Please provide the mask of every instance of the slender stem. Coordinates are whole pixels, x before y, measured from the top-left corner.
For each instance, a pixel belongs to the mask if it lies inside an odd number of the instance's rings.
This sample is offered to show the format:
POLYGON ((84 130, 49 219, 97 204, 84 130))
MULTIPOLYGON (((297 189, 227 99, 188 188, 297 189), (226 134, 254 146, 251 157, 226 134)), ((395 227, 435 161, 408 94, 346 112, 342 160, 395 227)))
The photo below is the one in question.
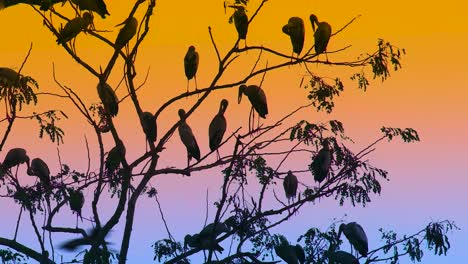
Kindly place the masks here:
POLYGON ((20 210, 17 221, 15 231, 13 240, 17 241, 16 240, 19 228, 21 218, 23 210, 23 205, 22 207, 21 205, 20 210))

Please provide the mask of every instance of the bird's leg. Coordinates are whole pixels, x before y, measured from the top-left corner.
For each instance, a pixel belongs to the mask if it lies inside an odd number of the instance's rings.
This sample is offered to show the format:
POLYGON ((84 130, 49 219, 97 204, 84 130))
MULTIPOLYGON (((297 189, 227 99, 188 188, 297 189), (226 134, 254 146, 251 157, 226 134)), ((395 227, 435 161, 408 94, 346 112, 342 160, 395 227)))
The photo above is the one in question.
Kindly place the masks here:
POLYGON ((6 117, 9 122, 11 122, 11 119, 9 115, 8 107, 7 103, 8 105, 7 101, 9 100, 5 100, 5 107, 6 113, 6 117))
POLYGON ((89 30, 92 31, 96 31, 95 24, 94 26, 94 21, 92 21, 89 26, 89 30))
POLYGON ((94 23, 94 14, 93 13, 95 12, 90 12, 91 17, 91 21, 92 21, 90 25, 91 25, 91 29, 94 30, 96 30, 94 23))
POLYGON ((260 117, 258 114, 257 121, 257 130, 259 134, 260 121, 260 117))
POLYGON ((329 62, 327 52, 326 51, 324 52, 326 56, 326 58, 327 64, 329 62))
MULTIPOLYGON (((186 94, 188 95, 189 91, 189 79, 187 79, 187 87, 186 94)), ((187 95, 186 99, 188 99, 188 97, 187 95)))
POLYGON ((75 42, 76 38, 73 38, 72 42, 71 43, 73 53, 76 55, 76 51, 75 42))
POLYGON ((254 110, 252 106, 250 113, 249 114, 249 133, 252 132, 253 128, 252 127, 252 118, 253 110, 254 110))
POLYGON ((128 42, 125 46, 125 49, 126 53, 124 53, 128 56, 130 53, 130 47, 128 42))
POLYGON ((76 219, 76 228, 78 228, 78 214, 77 212, 76 219))
POLYGON ((217 157, 218 162, 220 160, 220 156, 219 151, 220 150, 216 149, 217 157))
MULTIPOLYGON (((195 81, 196 89, 197 93, 198 91, 197 83, 196 74, 194 77, 195 81)), ((198 93, 197 94, 198 99, 199 97, 199 93, 198 93)))

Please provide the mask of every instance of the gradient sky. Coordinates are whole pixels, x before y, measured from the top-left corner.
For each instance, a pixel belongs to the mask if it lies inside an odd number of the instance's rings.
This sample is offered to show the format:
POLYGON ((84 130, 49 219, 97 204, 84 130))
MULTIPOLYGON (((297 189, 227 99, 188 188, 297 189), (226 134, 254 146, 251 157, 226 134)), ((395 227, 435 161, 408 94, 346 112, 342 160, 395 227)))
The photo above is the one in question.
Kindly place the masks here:
MULTIPOLYGON (((467 66, 468 28, 465 13, 468 6, 460 1, 449 0, 442 3, 403 0, 382 2, 367 0, 328 2, 291 0, 287 1, 269 1, 249 29, 248 44, 268 46, 288 54, 291 50, 289 38, 280 31, 291 15, 306 18, 313 13, 337 29, 357 15, 362 15, 358 20, 330 41, 329 51, 353 44, 343 55, 330 55, 329 59, 353 59, 361 53, 373 51, 379 37, 407 50, 401 71, 391 73, 391 78, 387 82, 374 81, 366 94, 357 89, 350 81, 346 81, 346 90, 336 102, 336 109, 330 116, 311 109, 304 111, 301 117, 314 121, 337 119, 342 121, 348 134, 357 143, 348 147, 355 151, 379 137, 380 126, 411 127, 419 131, 421 143, 403 144, 398 141, 380 144, 370 158, 374 165, 389 170, 391 181, 384 184, 382 194, 365 208, 339 207, 335 201, 324 200, 315 206, 311 206, 276 231, 286 233, 291 241, 311 226, 326 228, 332 218, 347 215, 346 221, 358 221, 367 230, 372 248, 379 243, 376 230, 381 227, 396 230, 401 234, 419 230, 432 220, 454 219, 461 229, 450 236, 453 245, 446 258, 434 257, 428 251, 422 263, 462 263, 467 259, 468 235, 466 231, 468 221, 466 188, 468 181, 465 165, 468 148, 468 90, 467 66)), ((151 32, 140 50, 138 83, 142 81, 148 68, 150 73, 146 85, 139 93, 144 110, 153 111, 168 99, 185 91, 186 85, 182 61, 188 46, 195 45, 200 55, 200 66, 197 76, 199 87, 206 87, 214 75, 217 60, 206 29, 211 26, 220 51, 224 54, 233 44, 236 37, 235 27, 229 23, 221 2, 203 5, 198 1, 158 1, 151 32)), ((28 6, 16 6, 0 11, 0 25, 10 25, 2 28, 1 66, 18 69, 32 41, 32 53, 22 72, 35 77, 43 91, 60 92, 52 77, 52 63, 55 63, 57 78, 66 85, 75 89, 88 105, 98 100, 95 78, 77 66, 42 24, 41 18, 28 6)), ((207 187, 212 201, 221 181, 216 171, 185 178, 168 174, 152 182, 159 190, 161 203, 174 235, 180 240, 185 234, 197 232, 204 222, 204 199, 207 187)), ((297 106, 306 103, 306 91, 298 87, 304 68, 296 66, 268 74, 263 84, 271 108, 267 123, 272 122, 297 106)), ((84 135, 92 145, 95 141, 89 128, 66 100, 41 96, 37 111, 53 108, 63 108, 71 118, 62 122, 66 132, 65 145, 60 146, 62 161, 76 168, 86 168, 84 135)), ((206 104, 190 117, 189 123, 194 129, 203 153, 207 150, 207 128, 221 98, 227 98, 231 103, 227 111, 228 132, 240 126, 246 127, 249 108, 246 100, 239 105, 235 103, 237 91, 223 90, 211 95, 206 104)), ((165 234, 155 201, 140 200, 129 257, 132 264, 135 259, 146 262, 152 260, 151 243, 165 234)), ((5 149, 17 146, 27 148, 30 156, 43 156, 55 174, 58 162, 56 146, 47 140, 38 140, 35 121, 21 121, 14 129, 5 149)), ((127 159, 134 157, 144 151, 144 139, 137 124, 136 113, 126 100, 115 122, 127 145, 127 159)), ((97 68, 107 62, 111 51, 87 36, 81 34, 76 43, 79 54, 97 68)), ((97 18, 96 27, 115 31, 104 35, 114 39, 117 31, 113 26, 123 21, 130 1, 107 1, 110 16, 104 20, 97 18)), ((168 144, 174 148, 165 151, 163 160, 167 166, 185 164, 185 159, 177 160, 184 151, 177 135, 168 144)), ((166 110, 158 124, 159 134, 170 126, 179 107, 187 108, 196 101, 189 98, 166 110)), ((255 61, 257 53, 249 52, 223 80, 230 81, 255 61)), ((350 70, 313 65, 312 70, 329 77, 342 76, 343 80, 349 76, 350 70)), ((11 237, 16 217, 3 218, 0 235, 11 237)), ((24 219, 19 241, 29 241, 28 221, 24 219)), ((118 84, 121 68, 116 67, 109 83, 114 87, 118 84)), ((312 43, 312 30, 306 19, 306 48, 312 43)), ((0 199, 1 208, 7 207, 14 216, 19 209, 0 199)), ((64 212, 58 223, 70 223, 75 218, 64 212)), ((289 163, 292 168, 304 166, 308 160, 296 160, 289 163)), ((301 181, 311 183, 311 175, 298 175, 301 181)), ((109 134, 106 138, 106 150, 112 147, 109 134)), ((259 1, 252 1, 249 16, 259 1)), ((108 208, 114 208, 114 203, 107 201, 108 208)), ((117 229, 113 234, 120 239, 120 233, 117 229)), ((125 92, 121 88, 117 93, 121 97, 125 92)), ((408 258, 400 263, 410 263, 408 258)), ((265 57, 259 63, 265 65, 265 57)), ((250 82, 259 82, 259 77, 250 82)), ((277 61, 271 57, 269 63, 277 61)))

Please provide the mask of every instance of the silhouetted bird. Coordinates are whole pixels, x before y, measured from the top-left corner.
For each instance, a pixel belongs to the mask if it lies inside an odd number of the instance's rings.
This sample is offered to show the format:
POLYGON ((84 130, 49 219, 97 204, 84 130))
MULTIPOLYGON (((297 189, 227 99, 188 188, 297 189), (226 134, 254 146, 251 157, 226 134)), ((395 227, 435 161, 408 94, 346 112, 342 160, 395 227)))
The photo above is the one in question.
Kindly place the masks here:
POLYGON ((219 111, 218 112, 212 120, 209 126, 209 143, 211 151, 217 150, 218 159, 219 158, 219 154, 218 149, 219 146, 222 141, 227 125, 226 119, 224 116, 224 114, 226 110, 228 105, 228 101, 224 98, 220 103, 219 111))
POLYGON ((229 232, 230 230, 228 226, 224 223, 216 223, 218 224, 211 223, 204 228, 200 233, 192 235, 186 235, 184 239, 184 246, 187 247, 187 245, 193 248, 199 248, 205 250, 214 250, 220 252, 224 250, 216 241, 216 238, 223 233, 229 232))
POLYGON ((296 53, 298 57, 301 52, 303 48, 305 35, 304 23, 302 19, 298 17, 292 17, 288 20, 288 24, 287 24, 282 27, 282 31, 289 36, 292 44, 293 49, 293 53, 296 53))
POLYGON ((124 25, 120 30, 115 42, 115 48, 118 50, 122 49, 125 45, 127 45, 129 41, 133 38, 137 31, 138 23, 137 19, 133 18, 135 17, 130 17, 123 22, 116 26, 124 25))
POLYGON ((238 103, 240 103, 242 98, 242 94, 245 94, 248 98, 252 106, 251 111, 249 117, 249 131, 251 131, 253 126, 253 121, 254 114, 253 110, 255 109, 257 113, 258 113, 260 117, 265 118, 268 113, 267 99, 265 94, 263 90, 259 86, 253 85, 245 86, 247 85, 241 85, 239 88, 238 99, 238 103))
POLYGON ((274 247, 275 251, 276 254, 283 260, 288 264, 303 264, 305 261, 305 254, 303 249, 300 245, 296 244, 295 246, 290 245, 289 243, 284 236, 278 236, 279 238, 279 243, 277 242, 274 247))
MULTIPOLYGON (((9 93, 13 93, 14 92, 12 88, 15 87, 22 87, 24 86, 24 82, 20 80, 22 80, 22 76, 15 71, 15 70, 5 67, 0 67, 0 86, 1 86, 6 89, 2 92, 4 97, 6 98, 7 97, 9 93), (22 84, 21 86, 19 85, 22 84)), ((11 119, 9 114, 10 112, 9 104, 11 104, 10 100, 4 100, 5 104, 5 110, 7 120, 10 121, 11 119)))
POLYGON ((98 94, 103 104, 104 109, 108 115, 112 117, 116 116, 119 110, 118 105, 119 102, 117 97, 114 91, 108 84, 101 81, 97 86, 97 88, 98 94))
POLYGON ((349 253, 344 251, 334 251, 336 252, 328 253, 329 264, 359 264, 359 262, 356 257, 349 253))
POLYGON ((6 87, 18 86, 16 85, 19 80, 21 76, 14 70, 10 68, 4 67, 0 67, 0 85, 6 87))
POLYGON ((42 184, 45 186, 50 186, 50 171, 48 166, 43 160, 39 158, 34 158, 31 162, 30 166, 27 172, 27 174, 33 176, 37 176, 42 184))
MULTIPOLYGON (((326 52, 327 48, 331 35, 332 30, 330 25, 326 22, 319 22, 316 16, 312 14, 310 15, 310 19, 313 29, 314 33, 315 45, 315 50, 317 54, 320 54, 326 52), (315 25, 317 25, 317 30, 315 30, 315 25)), ((327 60, 328 62, 328 57, 327 60)))
POLYGON ((352 246, 364 257, 367 257, 368 249, 368 240, 366 234, 364 230, 359 224, 355 222, 350 222, 352 223, 345 224, 341 224, 339 228, 338 237, 340 237, 343 232, 349 241, 352 246))
POLYGON ((29 170, 29 163, 30 159, 28 155, 26 154, 26 150, 22 148, 13 148, 8 151, 1 166, 0 175, 0 177, 3 177, 5 173, 6 173, 12 168, 21 164, 26 163, 26 164, 29 170))
POLYGON ((184 239, 184 246, 186 249, 188 244, 191 248, 199 248, 203 250, 212 250, 217 251, 221 253, 225 249, 219 245, 216 241, 215 239, 211 238, 204 237, 199 234, 195 234, 193 235, 186 235, 184 239))
POLYGON ((82 17, 78 17, 74 18, 66 23, 66 25, 61 29, 59 33, 59 37, 57 39, 57 44, 64 44, 74 39, 78 36, 78 34, 88 29, 88 26, 92 24, 93 20, 93 19, 90 13, 86 12, 85 12, 82 17))
POLYGON ((71 210, 77 214, 77 220, 76 224, 78 227, 78 216, 82 219, 82 210, 85 200, 83 193, 79 190, 68 189, 69 199, 69 205, 71 210))
POLYGON ((196 159, 198 162, 200 159, 200 150, 191 128, 190 127, 186 122, 186 113, 183 109, 179 109, 178 114, 180 118, 180 124, 178 128, 179 134, 180 137, 182 142, 185 146, 187 150, 188 159, 187 162, 187 166, 189 166, 189 163, 192 157, 196 159))
POLYGON ((21 0, 23 1, 15 0, 0 0, 0 10, 19 4, 35 5, 39 5, 40 6, 40 10, 47 11, 49 10, 52 5, 52 0, 40 0, 42 1, 34 0, 36 1, 30 0, 21 0))
POLYGON ((306 257, 304 249, 298 244, 297 244, 293 247, 295 247, 295 250, 297 258, 298 259, 300 264, 304 264, 305 263, 305 259, 306 257))
POLYGON ((187 78, 187 94, 189 90, 189 81, 194 77, 196 88, 197 91, 197 85, 196 74, 198 69, 199 61, 199 55, 194 46, 190 46, 184 58, 184 66, 185 74, 187 78))
POLYGON ((121 143, 115 146, 110 150, 108 154, 105 162, 105 166, 107 173, 111 175, 115 173, 115 172, 118 168, 125 157, 126 151, 125 146, 121 143))
POLYGON ((144 132, 148 141, 153 142, 155 142, 157 137, 157 130, 156 119, 154 115, 152 113, 148 112, 143 112, 140 118, 140 121, 144 132))
MULTIPOLYGON (((233 15, 233 18, 236 29, 238 33, 238 35, 239 41, 244 40, 245 47, 247 47, 246 41, 246 37, 248 32, 248 18, 245 12, 245 8, 242 6, 230 6, 236 9, 233 15)), ((237 47, 239 48, 239 43, 237 47)))
POLYGON ((329 172, 331 166, 332 160, 332 153, 329 147, 329 143, 328 140, 324 140, 323 143, 323 147, 317 154, 310 165, 310 168, 314 177, 315 181, 319 182, 320 183, 326 178, 329 172))
POLYGON ((296 195, 297 191, 298 184, 298 180, 296 176, 291 173, 293 172, 289 171, 288 172, 288 173, 286 177, 285 177, 283 181, 283 185, 286 197, 289 201, 289 199, 294 199, 296 195))
POLYGON ((103 19, 106 15, 110 15, 108 12, 105 2, 102 0, 72 0, 72 2, 78 6, 80 10, 85 10, 92 11, 98 13, 103 19))
POLYGON ((230 229, 227 224, 219 222, 215 225, 214 223, 211 223, 204 227, 200 233, 199 233, 202 237, 209 236, 214 236, 215 238, 222 234, 222 233, 226 233, 230 231, 230 229))
POLYGON ((105 239, 98 240, 100 229, 96 228, 93 228, 90 232, 90 234, 85 236, 85 237, 74 239, 69 240, 65 242, 60 245, 60 248, 65 250, 68 251, 75 251, 78 247, 83 246, 92 246, 97 244, 99 245, 110 244, 109 242, 104 240, 105 239))

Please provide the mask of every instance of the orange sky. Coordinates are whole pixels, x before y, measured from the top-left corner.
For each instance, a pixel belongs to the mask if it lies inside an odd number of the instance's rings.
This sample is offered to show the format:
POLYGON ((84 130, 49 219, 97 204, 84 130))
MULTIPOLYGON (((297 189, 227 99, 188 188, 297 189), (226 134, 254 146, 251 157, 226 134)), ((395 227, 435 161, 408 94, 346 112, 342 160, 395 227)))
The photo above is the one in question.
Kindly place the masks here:
MULTIPOLYGON (((311 27, 306 18, 312 11, 322 20, 328 21, 335 31, 355 16, 362 15, 357 21, 330 42, 329 49, 338 49, 350 44, 354 45, 341 57, 353 59, 361 53, 374 50, 377 38, 383 38, 406 50, 408 55, 403 59, 403 70, 396 73, 383 85, 377 80, 365 95, 347 79, 351 72, 342 68, 333 69, 323 66, 312 68, 328 77, 334 77, 339 73, 347 86, 347 90, 338 101, 335 113, 331 116, 310 112, 318 118, 338 118, 343 120, 352 133, 375 136, 379 127, 384 124, 419 128, 426 139, 428 135, 436 135, 432 122, 437 118, 440 127, 451 124, 465 113, 467 108, 463 102, 467 96, 467 83, 463 64, 468 60, 466 51, 468 30, 461 13, 465 9, 454 1, 445 1, 446 5, 416 4, 405 1, 394 1, 384 7, 373 1, 356 1, 344 3, 332 8, 326 3, 295 1, 269 1, 249 29, 248 44, 268 46, 289 54, 291 48, 288 37, 279 30, 290 16, 302 16, 306 22, 306 48, 312 42, 311 27)), ((192 1, 188 2, 181 8, 171 1, 158 1, 151 32, 143 46, 139 59, 140 82, 149 68, 150 74, 146 86, 140 91, 143 107, 147 110, 155 109, 166 100, 185 91, 186 85, 182 61, 188 46, 194 44, 201 56, 198 77, 199 86, 206 87, 213 76, 216 60, 207 30, 210 25, 222 53, 229 49, 236 36, 234 26, 228 22, 221 3, 210 6, 203 6, 192 1)), ((23 71, 37 79, 43 90, 59 92, 52 78, 52 61, 57 66, 57 77, 65 84, 74 88, 88 104, 98 101, 95 78, 75 64, 42 24, 39 16, 26 6, 19 5, 0 12, 1 24, 16 22, 18 17, 23 18, 20 24, 2 29, 9 41, 1 41, 3 66, 18 68, 31 42, 34 46, 31 56, 23 71)), ((277 118, 296 106, 285 101, 306 102, 306 92, 298 88, 303 69, 299 65, 291 68, 268 74, 264 84, 270 106, 270 118, 277 118)), ((238 107, 234 102, 238 91, 226 90, 212 95, 207 104, 191 117, 190 123, 206 128, 210 120, 201 117, 215 113, 220 98, 224 97, 232 101, 226 114, 239 113, 230 123, 231 127, 245 126, 245 118, 248 114, 247 100, 238 107)), ((79 55, 88 60, 96 69, 107 62, 112 51, 87 36, 80 35, 77 42, 79 55)), ((125 10, 130 4, 113 4, 108 8, 111 15, 106 20, 96 19, 96 28, 115 31, 105 34, 113 40, 118 29, 113 27, 123 20, 125 10)), ((82 147, 86 125, 79 124, 73 119, 65 122, 68 141, 82 147)), ((140 132, 139 127, 129 128, 127 120, 135 120, 136 115, 128 101, 120 107, 124 109, 115 123, 127 129, 123 134, 132 135, 140 132)), ((252 52, 240 60, 227 75, 227 81, 235 78, 245 68, 249 69, 257 54, 252 52)), ((77 112, 63 99, 42 97, 39 107, 50 106, 63 108, 73 118, 77 112)), ((194 100, 188 100, 168 109, 163 117, 173 119, 179 107, 188 107, 194 100)), ((120 68, 116 68, 109 82, 114 87, 118 84, 120 68)), ((275 58, 265 56, 259 63, 264 66, 267 59, 275 63, 275 58)), ((160 132, 172 123, 159 122, 160 132)), ((55 149, 49 142, 44 142, 44 148, 55 149)), ((123 96, 125 92, 121 88, 116 94, 123 96)), ((260 78, 254 78, 251 83, 259 82, 260 78)), ((205 134, 202 129, 202 140, 206 141, 205 134)), ((447 140, 453 144, 456 136, 447 140)), ((140 140, 139 150, 144 141, 140 140)))

